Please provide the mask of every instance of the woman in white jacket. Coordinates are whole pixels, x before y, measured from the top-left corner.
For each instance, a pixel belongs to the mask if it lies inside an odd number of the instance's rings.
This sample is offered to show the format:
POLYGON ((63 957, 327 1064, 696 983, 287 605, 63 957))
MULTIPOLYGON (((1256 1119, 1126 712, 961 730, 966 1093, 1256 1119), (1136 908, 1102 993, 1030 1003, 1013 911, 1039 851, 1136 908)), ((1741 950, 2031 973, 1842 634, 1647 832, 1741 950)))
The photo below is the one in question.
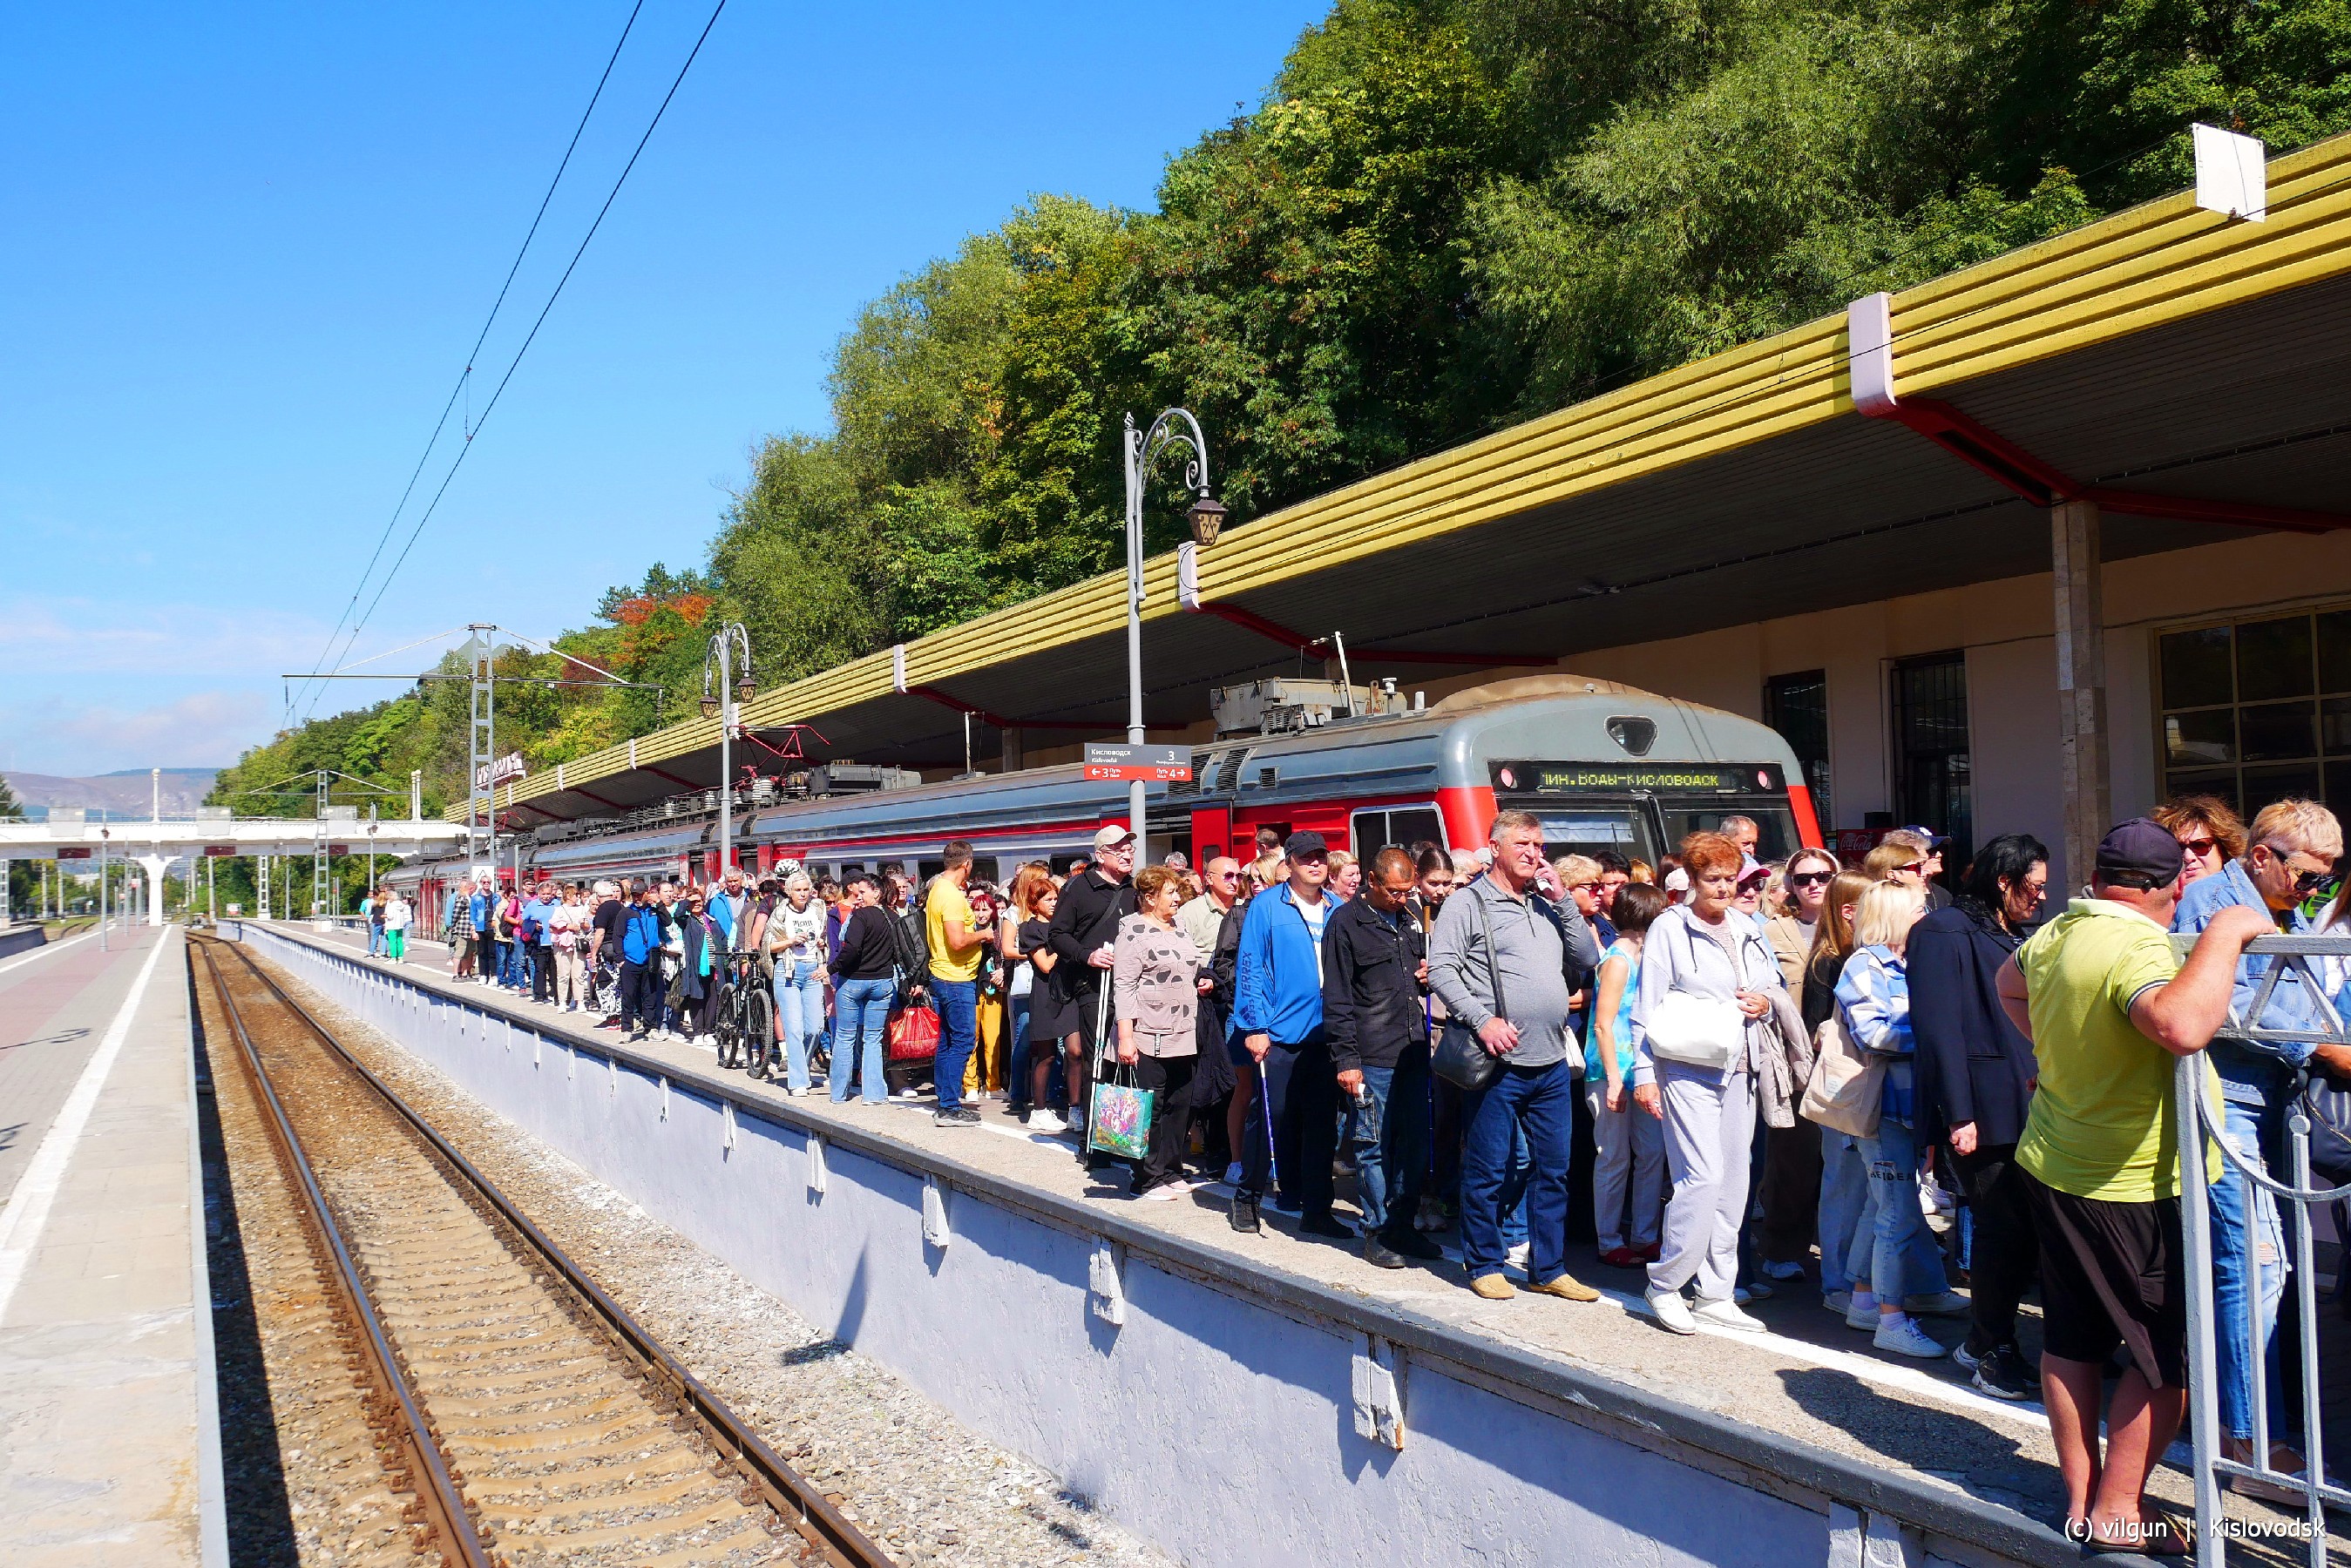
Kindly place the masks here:
POLYGON ((1699 1322, 1755 1332, 1765 1326, 1735 1302, 1739 1234, 1745 1216, 1759 1091, 1784 1108, 1788 1072, 1782 1040, 1802 1037, 1802 1017, 1789 996, 1777 958, 1761 925, 1733 909, 1743 857, 1735 841, 1717 833, 1698 833, 1682 842, 1678 855, 1690 877, 1690 898, 1658 916, 1646 937, 1631 1024, 1635 1103, 1665 1122, 1666 1157, 1674 1189, 1664 1220, 1661 1255, 1649 1267, 1646 1298, 1661 1324, 1677 1333, 1692 1333, 1699 1322), (1682 1294, 1694 1282, 1695 1304, 1682 1294))

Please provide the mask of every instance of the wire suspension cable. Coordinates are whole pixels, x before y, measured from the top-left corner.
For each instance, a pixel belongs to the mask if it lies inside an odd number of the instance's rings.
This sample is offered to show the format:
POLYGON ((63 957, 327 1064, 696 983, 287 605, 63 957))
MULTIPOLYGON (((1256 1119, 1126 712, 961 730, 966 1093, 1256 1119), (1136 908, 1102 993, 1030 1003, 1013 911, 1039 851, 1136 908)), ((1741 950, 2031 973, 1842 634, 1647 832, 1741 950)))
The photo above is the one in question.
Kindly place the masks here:
MULTIPOLYGON (((434 428, 399 501, 374 546, 371 558, 329 638, 311 674, 340 655, 331 653, 334 642, 358 604, 445 427, 447 414, 467 389, 476 358, 499 313, 538 230, 640 14, 643 0, 636 0, 547 189, 522 243, 434 428)), ((356 628, 341 651, 346 655, 357 636, 356 628)), ((470 440, 472 421, 466 421, 470 440)))
POLYGON ((471 449, 473 440, 484 427, 618 196, 726 7, 726 0, 718 1, 686 58, 523 342, 509 363, 423 513, 420 515, 401 552, 384 576, 352 635, 354 640, 375 610, 443 499, 471 449))

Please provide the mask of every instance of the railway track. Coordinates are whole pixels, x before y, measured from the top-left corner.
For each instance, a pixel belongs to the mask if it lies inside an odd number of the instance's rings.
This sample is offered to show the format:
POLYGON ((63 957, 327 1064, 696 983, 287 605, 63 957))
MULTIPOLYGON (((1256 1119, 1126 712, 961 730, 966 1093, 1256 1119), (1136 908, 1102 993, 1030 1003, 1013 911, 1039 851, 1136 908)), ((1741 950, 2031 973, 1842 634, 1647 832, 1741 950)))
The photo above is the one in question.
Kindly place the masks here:
POLYGON ((412 1548, 456 1565, 826 1563, 837 1568, 887 1568, 890 1560, 240 949, 205 940, 192 945, 235 1044, 214 1054, 216 1076, 233 1056, 247 1075, 342 1329, 341 1344, 372 1432, 377 1473, 388 1478, 412 1548))

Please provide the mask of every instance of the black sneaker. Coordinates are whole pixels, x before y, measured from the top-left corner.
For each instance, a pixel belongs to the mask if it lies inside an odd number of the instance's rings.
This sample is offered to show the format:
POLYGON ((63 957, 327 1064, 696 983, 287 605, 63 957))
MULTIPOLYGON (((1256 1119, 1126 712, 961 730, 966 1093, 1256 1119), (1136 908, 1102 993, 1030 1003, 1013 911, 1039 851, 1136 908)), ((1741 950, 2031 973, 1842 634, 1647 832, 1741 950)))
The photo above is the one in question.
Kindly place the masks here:
POLYGON ((1261 1226, 1258 1203, 1256 1199, 1237 1195, 1232 1200, 1229 1215, 1230 1227, 1235 1232, 1261 1233, 1261 1226))
POLYGON ((2041 1392, 2039 1376, 2014 1345, 2003 1345, 1977 1358, 1971 1379, 1972 1386, 1990 1397, 2017 1403, 2036 1397, 2041 1392))
POLYGON ((1355 1240, 1356 1231, 1328 1210, 1322 1210, 1312 1214, 1301 1216, 1298 1227, 1299 1233, 1335 1239, 1355 1240))
POLYGON ((943 1127, 980 1126, 982 1118, 977 1111, 969 1107, 961 1106, 935 1112, 934 1125, 943 1127))
POLYGON ((1445 1256, 1442 1247, 1432 1239, 1412 1229, 1393 1227, 1379 1237, 1379 1241, 1385 1249, 1405 1259, 1424 1261, 1439 1261, 1445 1256))

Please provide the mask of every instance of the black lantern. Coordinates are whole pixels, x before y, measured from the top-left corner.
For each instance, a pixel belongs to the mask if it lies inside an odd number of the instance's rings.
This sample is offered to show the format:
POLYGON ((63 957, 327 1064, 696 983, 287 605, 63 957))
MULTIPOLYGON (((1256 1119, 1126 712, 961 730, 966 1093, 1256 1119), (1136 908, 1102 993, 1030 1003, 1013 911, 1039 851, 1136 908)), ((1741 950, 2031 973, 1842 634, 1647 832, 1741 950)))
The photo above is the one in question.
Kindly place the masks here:
POLYGON ((1215 545, 1228 510, 1204 490, 1187 510, 1186 516, 1194 540, 1199 548, 1205 549, 1215 545))

